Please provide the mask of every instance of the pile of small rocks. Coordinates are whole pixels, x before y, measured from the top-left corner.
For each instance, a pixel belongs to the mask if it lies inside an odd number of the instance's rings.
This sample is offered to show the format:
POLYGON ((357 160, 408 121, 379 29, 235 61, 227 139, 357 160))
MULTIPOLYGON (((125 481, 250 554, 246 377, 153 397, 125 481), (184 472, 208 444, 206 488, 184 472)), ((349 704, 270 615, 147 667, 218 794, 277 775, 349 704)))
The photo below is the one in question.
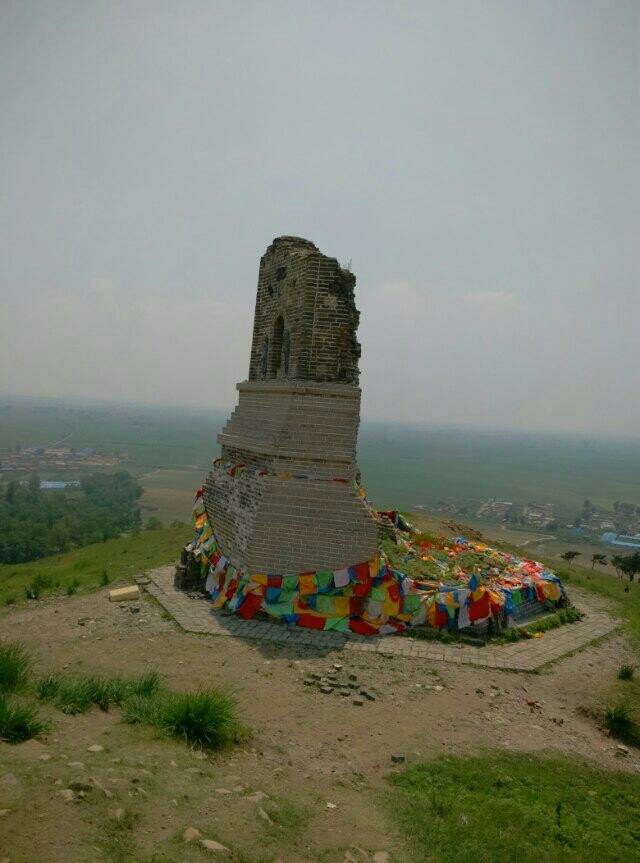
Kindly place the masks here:
POLYGON ((351 698, 354 705, 363 706, 366 701, 376 701, 379 697, 377 693, 366 687, 358 680, 358 674, 346 672, 340 663, 336 663, 323 674, 316 672, 306 672, 302 682, 306 686, 317 688, 322 693, 327 695, 336 692, 342 697, 351 698))

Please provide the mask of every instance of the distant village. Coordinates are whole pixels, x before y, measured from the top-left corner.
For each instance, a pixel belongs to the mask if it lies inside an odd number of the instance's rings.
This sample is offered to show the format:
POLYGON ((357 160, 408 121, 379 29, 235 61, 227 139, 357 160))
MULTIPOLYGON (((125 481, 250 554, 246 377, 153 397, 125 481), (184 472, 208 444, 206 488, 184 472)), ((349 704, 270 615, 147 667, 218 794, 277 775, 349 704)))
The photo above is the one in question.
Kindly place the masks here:
POLYGON ((116 466, 128 458, 128 453, 108 454, 101 453, 87 447, 79 449, 57 446, 50 447, 36 447, 8 449, 0 450, 0 472, 31 472, 44 473, 49 471, 97 469, 116 466))
POLYGON ((613 511, 605 512, 596 508, 589 500, 585 500, 581 511, 571 523, 559 525, 556 509, 553 503, 534 503, 518 504, 508 501, 491 498, 480 502, 479 506, 473 506, 444 501, 439 501, 432 511, 449 515, 470 515, 507 525, 526 527, 554 532, 561 529, 577 537, 582 536, 619 547, 640 548, 640 504, 624 502, 614 502, 613 511))

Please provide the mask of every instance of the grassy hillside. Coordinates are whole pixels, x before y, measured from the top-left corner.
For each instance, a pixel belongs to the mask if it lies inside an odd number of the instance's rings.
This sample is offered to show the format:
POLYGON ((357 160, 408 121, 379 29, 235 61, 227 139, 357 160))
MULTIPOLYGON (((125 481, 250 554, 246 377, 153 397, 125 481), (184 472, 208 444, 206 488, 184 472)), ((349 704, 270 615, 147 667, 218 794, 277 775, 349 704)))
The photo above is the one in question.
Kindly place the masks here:
POLYGON ((540 757, 496 751, 486 755, 464 758, 446 756, 431 762, 413 765, 392 779, 395 790, 389 801, 394 818, 409 839, 415 860, 434 862, 454 860, 460 863, 498 863, 552 861, 640 861, 638 845, 640 777, 601 771, 588 764, 557 757, 540 757))
POLYGON ((142 532, 136 536, 128 536, 89 546, 70 552, 19 565, 0 565, 0 606, 26 601, 27 592, 34 592, 40 598, 52 593, 63 593, 88 592, 109 583, 131 579, 136 573, 177 560, 181 547, 191 534, 191 527, 178 527, 142 532))

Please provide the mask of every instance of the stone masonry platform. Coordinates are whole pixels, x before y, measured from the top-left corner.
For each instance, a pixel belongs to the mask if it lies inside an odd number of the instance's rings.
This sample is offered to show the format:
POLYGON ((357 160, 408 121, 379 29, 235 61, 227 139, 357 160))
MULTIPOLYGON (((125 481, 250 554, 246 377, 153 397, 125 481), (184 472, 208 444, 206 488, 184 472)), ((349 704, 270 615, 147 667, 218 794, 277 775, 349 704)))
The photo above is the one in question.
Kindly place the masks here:
POLYGON ((395 636, 364 636, 312 630, 264 621, 246 621, 236 615, 216 611, 206 599, 195 599, 173 587, 174 565, 159 568, 145 573, 151 582, 144 587, 175 620, 185 632, 224 637, 232 637, 326 650, 351 650, 485 667, 521 672, 535 672, 547 664, 574 652, 607 635, 619 627, 622 623, 605 612, 591 607, 581 601, 578 606, 585 616, 580 622, 563 626, 545 633, 541 639, 524 640, 506 645, 491 645, 481 648, 464 645, 452 645, 395 636))

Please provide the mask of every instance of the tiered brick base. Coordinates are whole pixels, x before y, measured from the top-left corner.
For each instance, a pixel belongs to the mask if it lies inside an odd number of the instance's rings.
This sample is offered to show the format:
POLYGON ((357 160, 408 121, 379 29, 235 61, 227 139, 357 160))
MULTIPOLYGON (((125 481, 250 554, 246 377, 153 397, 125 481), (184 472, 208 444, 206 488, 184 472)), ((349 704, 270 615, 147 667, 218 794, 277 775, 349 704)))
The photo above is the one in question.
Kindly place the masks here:
POLYGON ((522 672, 534 672, 546 665, 574 652, 611 633, 620 626, 620 622, 606 613, 590 606, 585 599, 577 602, 584 616, 580 622, 566 625, 548 632, 542 638, 480 648, 463 645, 449 645, 398 637, 369 637, 311 630, 254 620, 246 621, 233 614, 213 611, 210 601, 194 599, 184 592, 175 589, 173 584, 174 566, 167 566, 148 572, 151 582, 146 588, 185 631, 205 635, 234 637, 327 651, 344 649, 407 657, 431 661, 441 661, 522 672))
POLYGON ((239 384, 239 404, 219 438, 224 459, 269 471, 267 476, 257 476, 251 471, 232 477, 222 465, 214 466, 206 478, 204 497, 206 512, 225 554, 235 567, 253 571, 285 574, 345 567, 374 557, 378 544, 378 524, 355 488, 356 471, 355 448, 359 418, 360 390, 353 385, 271 381, 255 381, 239 384))

